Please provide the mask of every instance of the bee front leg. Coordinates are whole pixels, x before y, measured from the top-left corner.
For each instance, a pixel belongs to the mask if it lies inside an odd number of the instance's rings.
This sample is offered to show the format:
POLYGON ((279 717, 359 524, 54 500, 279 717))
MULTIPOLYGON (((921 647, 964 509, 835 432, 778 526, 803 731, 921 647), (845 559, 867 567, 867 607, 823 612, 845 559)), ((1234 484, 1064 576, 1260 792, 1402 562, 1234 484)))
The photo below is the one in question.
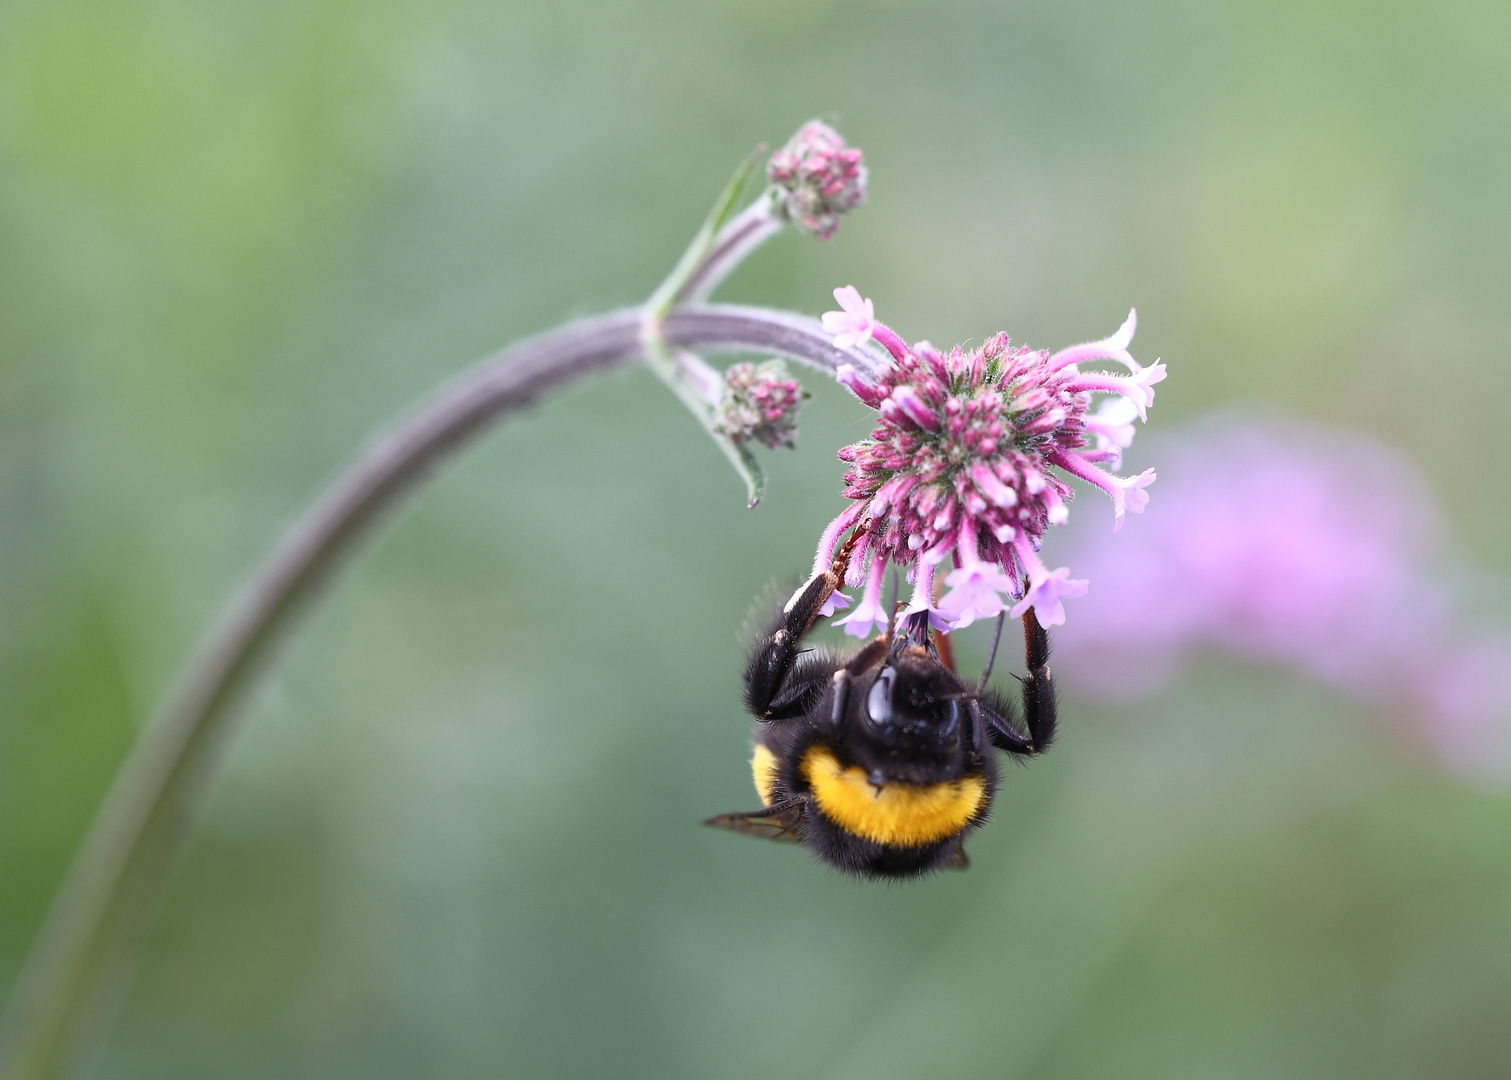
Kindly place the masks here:
POLYGON ((832 676, 832 668, 819 672, 800 672, 797 678, 792 677, 802 651, 800 642, 839 583, 837 575, 826 573, 816 576, 770 623, 751 656, 745 675, 745 703, 751 713, 764 720, 784 719, 807 711, 832 676))

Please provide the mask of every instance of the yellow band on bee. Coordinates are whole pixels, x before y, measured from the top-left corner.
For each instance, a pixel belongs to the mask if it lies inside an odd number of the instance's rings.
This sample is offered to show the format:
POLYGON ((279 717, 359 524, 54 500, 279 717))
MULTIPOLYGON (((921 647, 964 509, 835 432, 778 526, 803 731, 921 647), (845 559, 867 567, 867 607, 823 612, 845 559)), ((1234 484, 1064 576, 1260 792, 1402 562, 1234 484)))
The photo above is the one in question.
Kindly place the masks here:
POLYGON ((930 785, 910 785, 892 782, 876 787, 859 766, 842 766, 827 747, 814 744, 803 757, 802 770, 823 814, 843 829, 868 840, 899 847, 918 847, 945 839, 963 830, 982 805, 985 798, 985 780, 978 774, 930 785))
POLYGON ((777 777, 778 763, 774 754, 762 743, 755 746, 751 762, 754 784, 764 806, 771 806, 773 799, 777 777))

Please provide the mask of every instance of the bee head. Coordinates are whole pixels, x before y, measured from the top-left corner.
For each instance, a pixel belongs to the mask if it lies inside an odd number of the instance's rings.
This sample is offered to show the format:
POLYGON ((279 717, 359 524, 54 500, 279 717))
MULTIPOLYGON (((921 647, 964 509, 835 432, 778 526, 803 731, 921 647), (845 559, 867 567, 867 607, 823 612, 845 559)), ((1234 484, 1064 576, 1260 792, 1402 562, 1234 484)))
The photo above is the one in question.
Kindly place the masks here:
POLYGON ((884 744, 918 746, 935 745, 955 739, 960 729, 961 699, 965 694, 958 681, 936 662, 895 658, 880 669, 864 698, 863 720, 868 734, 884 744))

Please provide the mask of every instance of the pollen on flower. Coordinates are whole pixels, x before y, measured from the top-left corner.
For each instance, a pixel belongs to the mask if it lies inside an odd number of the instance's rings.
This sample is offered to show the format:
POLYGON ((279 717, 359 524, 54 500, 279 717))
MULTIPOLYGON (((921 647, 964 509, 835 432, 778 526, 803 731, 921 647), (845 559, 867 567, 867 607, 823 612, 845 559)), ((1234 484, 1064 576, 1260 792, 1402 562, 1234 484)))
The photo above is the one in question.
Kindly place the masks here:
POLYGON ((1115 528, 1127 513, 1143 511, 1154 470, 1126 478, 1107 473, 1102 464, 1116 466, 1133 436, 1133 418, 1144 416, 1165 366, 1142 367, 1128 353, 1136 323, 1133 312, 1112 337, 1055 353, 1018 346, 1000 332, 973 349, 938 350, 924 341, 911 347, 875 317, 872 302, 849 286, 834 292, 842 310, 825 314, 822 323, 842 349, 875 340, 890 356, 871 371, 845 364, 837 373, 838 381, 878 414, 871 435, 838 451, 846 466, 843 493, 853 503, 825 532, 815 566, 827 564, 848 528, 864 523, 865 531, 852 556, 850 583, 867 582, 863 599, 841 624, 861 637, 886 620, 880 606, 881 582, 888 563, 906 568, 915 590, 907 612, 956 629, 1008 609, 1016 617, 1032 607, 1045 627, 1065 622, 1063 600, 1084 595, 1089 582, 1071 578, 1068 567, 1047 568, 1038 554, 1047 527, 1066 522, 1073 493, 1067 475, 1100 486, 1113 500, 1115 528), (1106 360, 1121 363, 1128 374, 1082 370, 1083 365, 1106 360), (1111 395, 1111 403, 1091 412, 1094 395, 1111 395), (948 591, 936 601, 932 584, 938 575, 948 591))
POLYGON ((802 126, 786 145, 772 154, 767 165, 767 176, 780 192, 779 204, 783 214, 800 228, 828 240, 838 228, 840 216, 862 205, 866 197, 867 174, 861 150, 847 146, 843 138, 831 127, 817 119, 802 126))
POLYGON ((794 447, 797 430, 797 414, 802 402, 810 396, 795 379, 791 378, 784 363, 777 359, 756 365, 742 362, 731 365, 724 374, 724 395, 718 406, 715 422, 717 428, 735 442, 753 439, 773 449, 794 447))

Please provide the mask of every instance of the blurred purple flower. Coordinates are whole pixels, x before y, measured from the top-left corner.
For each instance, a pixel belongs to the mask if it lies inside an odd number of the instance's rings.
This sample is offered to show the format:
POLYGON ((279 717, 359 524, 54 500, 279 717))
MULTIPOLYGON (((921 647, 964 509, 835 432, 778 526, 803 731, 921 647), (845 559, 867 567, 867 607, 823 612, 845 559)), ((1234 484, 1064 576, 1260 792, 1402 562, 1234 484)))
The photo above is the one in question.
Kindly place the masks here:
POLYGON ((1160 444, 1161 512, 1132 524, 1114 546, 1103 535, 1082 535, 1073 559, 1097 585, 1080 604, 1081 617, 1057 635, 1057 672, 1077 690, 1117 702, 1151 694, 1175 677, 1194 651, 1213 648, 1250 662, 1294 666, 1359 701, 1410 708, 1437 751, 1459 770, 1486 773, 1511 766, 1511 636, 1471 631, 1456 614, 1443 552, 1446 533, 1422 475, 1393 451, 1363 436, 1315 430, 1296 425, 1218 417, 1160 444))
POLYGON ((1420 692, 1424 701, 1425 734, 1441 757, 1454 769, 1472 776, 1505 778, 1511 758, 1511 633, 1499 632, 1465 642, 1443 659, 1434 679, 1423 679, 1420 692))

